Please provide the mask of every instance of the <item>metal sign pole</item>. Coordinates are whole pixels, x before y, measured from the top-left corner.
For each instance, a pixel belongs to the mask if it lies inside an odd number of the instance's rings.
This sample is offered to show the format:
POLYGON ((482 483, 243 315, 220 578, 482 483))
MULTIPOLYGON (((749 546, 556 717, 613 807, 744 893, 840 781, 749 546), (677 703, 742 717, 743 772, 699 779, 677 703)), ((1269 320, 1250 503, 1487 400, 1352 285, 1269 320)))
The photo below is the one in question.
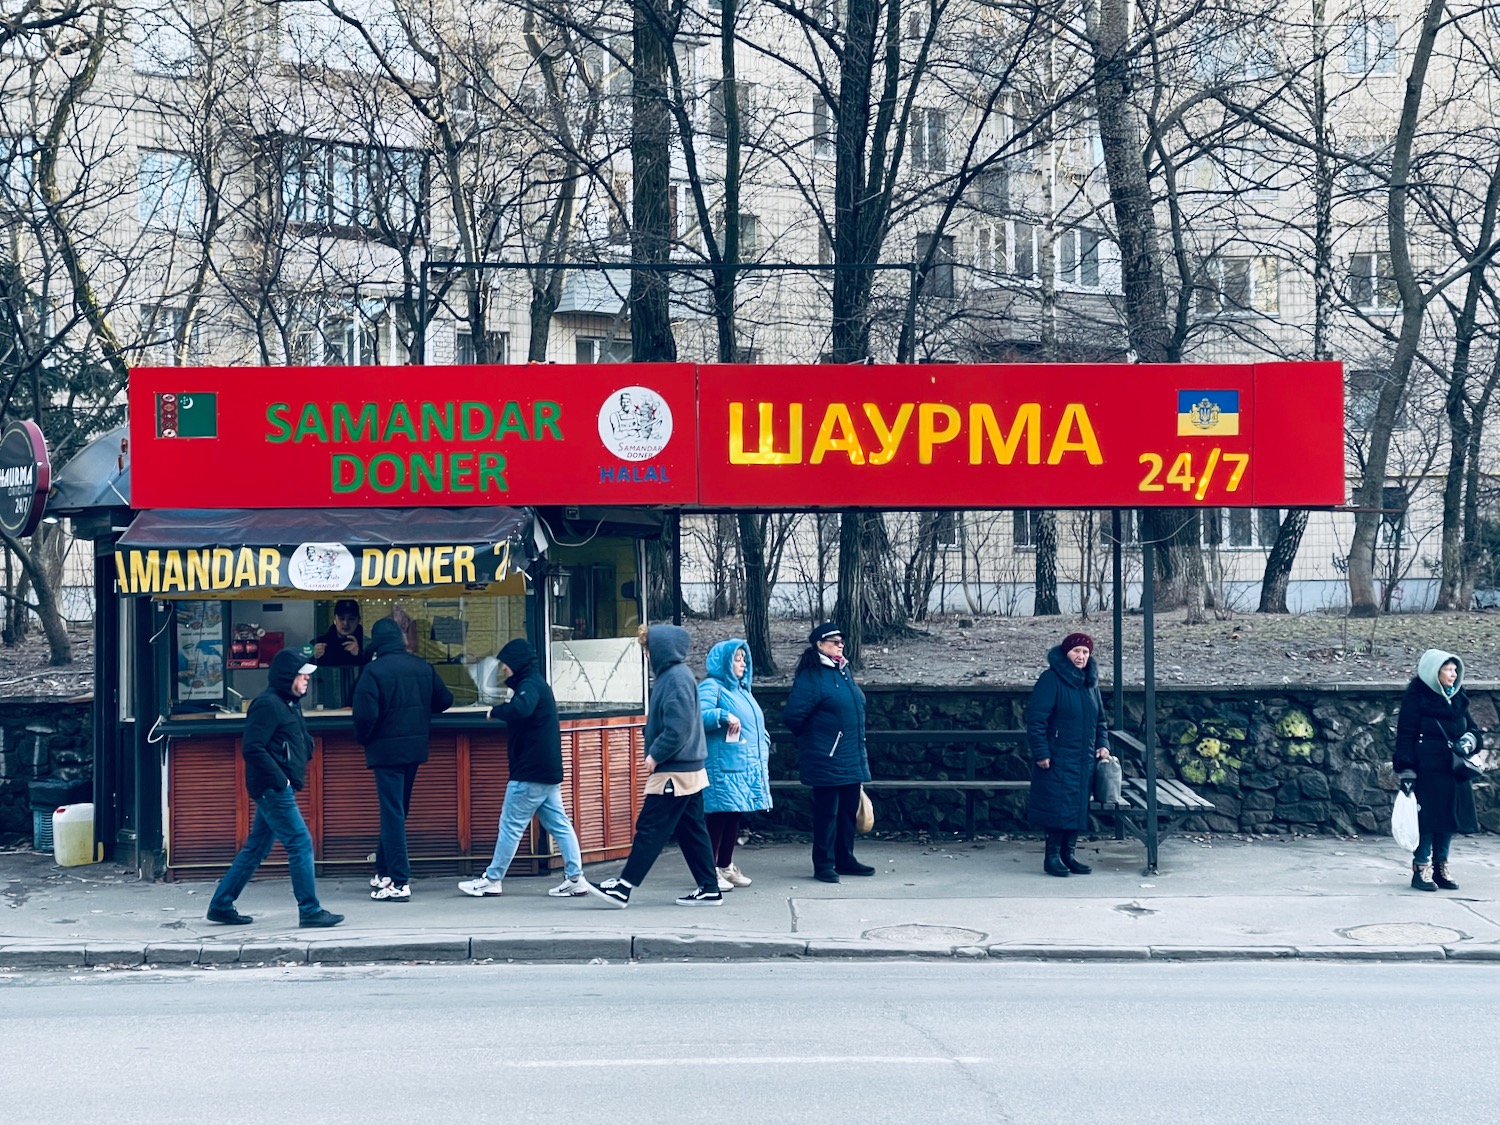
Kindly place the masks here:
POLYGON ((1144 725, 1146 800, 1146 843, 1147 861, 1143 874, 1151 877, 1158 873, 1157 739, 1155 697, 1154 644, 1154 545, 1149 539, 1142 537, 1143 584, 1142 588, 1144 683, 1144 725))

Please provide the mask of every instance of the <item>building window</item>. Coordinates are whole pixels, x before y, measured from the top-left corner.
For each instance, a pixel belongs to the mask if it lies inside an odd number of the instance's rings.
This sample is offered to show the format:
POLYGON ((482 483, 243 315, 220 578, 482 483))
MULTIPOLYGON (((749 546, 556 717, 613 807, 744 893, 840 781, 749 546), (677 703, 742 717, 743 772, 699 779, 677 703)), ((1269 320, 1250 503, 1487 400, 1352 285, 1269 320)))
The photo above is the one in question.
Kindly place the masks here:
POLYGON ((1058 279, 1060 283, 1087 288, 1098 288, 1100 284, 1100 236, 1095 232, 1087 230, 1071 230, 1061 233, 1058 244, 1058 279))
POLYGON ((1350 75, 1390 75, 1396 73, 1398 60, 1396 49, 1397 32, 1394 21, 1383 18, 1373 18, 1360 23, 1351 23, 1346 26, 1345 70, 1350 75))
POLYGON ((934 514, 933 534, 937 549, 947 551, 961 550, 963 546, 963 519, 961 511, 940 511, 934 514))
MULTIPOLYGON (((760 246, 759 218, 754 214, 741 212, 738 216, 739 238, 739 257, 742 262, 753 259, 758 255, 760 246)), ((716 235, 722 248, 726 236, 723 212, 720 212, 716 222, 717 228, 716 235)))
POLYGON ((1281 509, 1229 508, 1203 509, 1202 518, 1202 545, 1238 549, 1268 548, 1274 543, 1279 530, 1282 513, 1281 509))
POLYGON ((1036 546, 1035 529, 1036 510, 1027 509, 1014 509, 1012 515, 1012 536, 1013 546, 1017 548, 1031 548, 1036 546))
POLYGON ((820 95, 814 99, 812 107, 812 129, 813 155, 816 159, 831 160, 836 157, 835 128, 830 108, 820 95))
POLYGON ((1197 288, 1197 308, 1200 314, 1210 315, 1218 313, 1233 314, 1257 313, 1270 316, 1279 315, 1279 260, 1273 256, 1218 256, 1207 263, 1197 288))
POLYGON ((954 266, 954 239, 951 235, 938 237, 935 253, 933 249, 934 234, 918 234, 915 250, 916 260, 920 266, 927 258, 928 254, 932 252, 932 259, 923 272, 921 292, 925 297, 953 297, 955 293, 954 266))
MULTIPOLYGON (((727 84, 723 81, 710 82, 708 93, 709 107, 706 134, 712 138, 725 139, 727 131, 726 110, 726 94, 727 84)), ((743 133, 751 118, 755 103, 755 84, 737 79, 734 84, 740 127, 743 133)))
POLYGON ((996 285, 1000 274, 1007 271, 1006 258, 1006 223, 980 223, 975 229, 975 242, 973 283, 976 288, 988 288, 996 285))
POLYGON ((474 346, 472 331, 467 327, 456 327, 455 331, 454 348, 454 363, 458 365, 472 365, 476 363, 476 352, 474 346))
POLYGON ((1391 311, 1399 306, 1399 295, 1393 275, 1389 252, 1370 252, 1350 255, 1349 298, 1356 308, 1366 311, 1391 311))
POLYGON ((910 136, 913 168, 929 172, 945 172, 948 166, 947 133, 947 116, 944 111, 932 109, 916 109, 913 114, 910 136))
MULTIPOLYGON (((1348 372, 1346 380, 1346 411, 1351 426, 1361 429, 1368 429, 1374 422, 1381 392, 1389 377, 1388 371, 1377 369, 1353 369, 1348 372)), ((1398 405, 1395 428, 1406 429, 1409 424, 1405 401, 1398 405)))
POLYGON ((1034 280, 1038 277, 1037 262, 1037 228, 1032 224, 1015 221, 1013 225, 1012 253, 1011 272, 1016 278, 1024 280, 1034 280))
POLYGON ((633 357, 631 341, 627 339, 580 336, 576 338, 575 361, 580 364, 617 363, 630 362, 633 357))
POLYGON ((276 145, 277 179, 281 215, 287 222, 361 234, 415 232, 425 208, 425 158, 422 153, 297 138, 280 140, 276 145))
POLYGON ((143 345, 142 352, 142 365, 160 367, 177 366, 192 362, 196 352, 197 327, 195 322, 187 337, 184 353, 178 352, 178 340, 182 337, 186 320, 186 310, 179 307, 157 304, 141 306, 140 326, 143 345))
MULTIPOLYGON (((465 324, 455 325, 454 348, 454 363, 460 365, 471 365, 478 362, 478 353, 475 346, 471 328, 465 324)), ((509 332, 490 332, 490 363, 504 364, 509 362, 509 332)))
POLYGON ((191 230, 197 223, 199 211, 198 180, 189 157, 182 154, 144 150, 139 153, 138 174, 138 212, 141 225, 146 228, 181 233, 191 230))

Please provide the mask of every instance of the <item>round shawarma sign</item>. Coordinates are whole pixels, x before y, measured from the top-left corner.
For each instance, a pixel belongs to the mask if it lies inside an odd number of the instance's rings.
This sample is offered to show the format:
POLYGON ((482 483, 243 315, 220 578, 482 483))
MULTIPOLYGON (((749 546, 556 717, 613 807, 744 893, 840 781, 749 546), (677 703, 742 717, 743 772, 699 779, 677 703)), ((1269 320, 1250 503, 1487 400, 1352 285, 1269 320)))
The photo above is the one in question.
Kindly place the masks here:
POLYGON ((601 406, 598 415, 598 433, 607 450, 622 460, 634 462, 646 461, 660 454, 670 440, 673 430, 672 413, 664 397, 650 388, 634 385, 621 388, 610 395, 601 406))
POLYGON ((18 420, 6 426, 0 436, 0 528, 16 538, 31 535, 42 520, 50 483, 50 463, 43 434, 34 421, 18 420))

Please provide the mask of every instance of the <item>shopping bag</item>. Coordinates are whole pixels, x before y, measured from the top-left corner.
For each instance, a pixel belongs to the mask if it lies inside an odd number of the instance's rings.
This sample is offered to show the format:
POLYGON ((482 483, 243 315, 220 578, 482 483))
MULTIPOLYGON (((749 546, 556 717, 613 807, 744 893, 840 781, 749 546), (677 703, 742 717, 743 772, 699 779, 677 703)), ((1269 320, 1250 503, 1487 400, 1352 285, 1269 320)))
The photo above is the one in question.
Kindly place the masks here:
POLYGON ((1116 758, 1110 758, 1096 761, 1093 783, 1094 799, 1103 805, 1117 806, 1123 802, 1121 793, 1123 777, 1121 764, 1116 758))
POLYGON ((1399 847, 1406 851, 1415 851, 1418 845, 1420 833, 1418 822, 1419 805, 1413 793, 1399 792, 1395 798, 1392 814, 1391 829, 1392 836, 1399 847))
POLYGON ((855 825, 857 832, 861 834, 866 834, 872 831, 874 826, 874 812, 872 803, 868 794, 861 786, 858 809, 856 816, 855 825))

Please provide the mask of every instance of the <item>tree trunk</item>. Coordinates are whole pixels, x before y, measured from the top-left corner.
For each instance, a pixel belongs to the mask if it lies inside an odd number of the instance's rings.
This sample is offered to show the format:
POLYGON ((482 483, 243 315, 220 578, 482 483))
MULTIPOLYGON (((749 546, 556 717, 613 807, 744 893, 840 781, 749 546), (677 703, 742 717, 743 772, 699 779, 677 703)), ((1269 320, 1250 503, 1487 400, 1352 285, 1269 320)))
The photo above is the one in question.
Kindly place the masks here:
POLYGON ((741 552, 744 568, 745 594, 744 617, 747 641, 754 671, 759 675, 774 675, 777 669, 770 638, 769 605, 771 593, 765 555, 764 517, 756 513, 742 512, 737 514, 741 552))
POLYGON ((24 545, 7 533, 0 533, 9 549, 20 562, 31 584, 35 597, 32 607, 38 615, 49 645, 51 666, 66 666, 72 663, 71 641, 57 604, 55 593, 42 566, 35 560, 24 545))
POLYGON ((837 591, 832 620, 844 630, 845 656, 856 670, 862 667, 863 616, 861 596, 862 580, 862 513, 858 511, 845 511, 840 517, 837 591))
MULTIPOLYGON (((672 142, 669 61, 675 37, 674 17, 664 0, 632 0, 633 26, 633 124, 631 154, 634 179, 632 205, 632 263, 656 265, 669 261, 671 240, 669 195, 672 142)), ((670 286, 666 272, 632 270, 629 298, 633 359, 637 362, 671 362, 678 358, 670 318, 670 286)))
POLYGON ((1050 509, 1037 511, 1035 523, 1035 537, 1034 616, 1052 616, 1061 614, 1057 593, 1057 514, 1050 509))
POLYGON ((1259 613, 1288 613, 1287 593, 1291 572, 1308 520, 1308 509, 1290 509, 1280 524, 1275 542, 1268 556, 1263 573, 1259 613))

